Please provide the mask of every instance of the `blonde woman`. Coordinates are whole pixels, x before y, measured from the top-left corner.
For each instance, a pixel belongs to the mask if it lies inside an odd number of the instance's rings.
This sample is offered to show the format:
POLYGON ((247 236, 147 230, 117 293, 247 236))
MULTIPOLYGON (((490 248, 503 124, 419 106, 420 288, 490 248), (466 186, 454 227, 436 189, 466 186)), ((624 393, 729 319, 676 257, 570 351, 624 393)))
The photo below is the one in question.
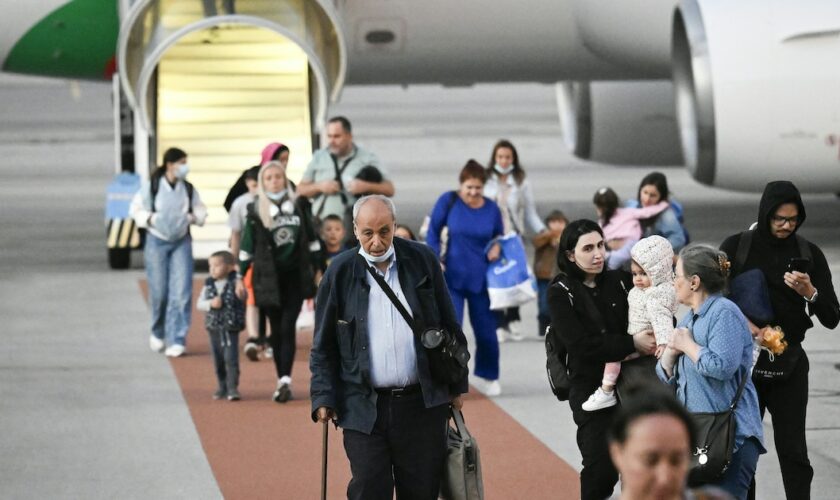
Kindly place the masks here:
POLYGON ((259 172, 257 198, 250 206, 242 236, 239 259, 240 269, 243 273, 252 265, 252 279, 256 305, 265 309, 271 328, 269 343, 272 348, 278 380, 273 400, 282 404, 291 398, 291 371, 295 350, 295 326, 303 301, 314 296, 316 284, 325 267, 320 243, 311 224, 311 211, 305 198, 297 196, 280 161, 271 161, 263 166, 259 172))

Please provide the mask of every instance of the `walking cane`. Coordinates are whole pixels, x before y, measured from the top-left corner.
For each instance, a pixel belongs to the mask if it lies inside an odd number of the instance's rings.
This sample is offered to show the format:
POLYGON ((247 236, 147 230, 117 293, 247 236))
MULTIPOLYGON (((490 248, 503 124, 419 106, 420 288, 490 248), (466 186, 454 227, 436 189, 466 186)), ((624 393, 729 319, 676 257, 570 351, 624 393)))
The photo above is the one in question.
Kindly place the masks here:
POLYGON ((327 471, 328 449, 328 428, 329 420, 325 420, 323 423, 323 427, 322 463, 322 477, 321 500, 326 500, 327 496, 327 471))

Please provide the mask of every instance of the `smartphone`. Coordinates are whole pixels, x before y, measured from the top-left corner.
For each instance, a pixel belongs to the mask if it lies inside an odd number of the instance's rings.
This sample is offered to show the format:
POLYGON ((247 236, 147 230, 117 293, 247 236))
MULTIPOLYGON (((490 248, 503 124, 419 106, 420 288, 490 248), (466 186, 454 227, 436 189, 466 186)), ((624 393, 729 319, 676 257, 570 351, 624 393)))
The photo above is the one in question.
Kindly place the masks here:
POLYGON ((798 271, 796 272, 807 273, 810 263, 810 259, 802 257, 792 257, 788 264, 788 271, 791 272, 798 271))

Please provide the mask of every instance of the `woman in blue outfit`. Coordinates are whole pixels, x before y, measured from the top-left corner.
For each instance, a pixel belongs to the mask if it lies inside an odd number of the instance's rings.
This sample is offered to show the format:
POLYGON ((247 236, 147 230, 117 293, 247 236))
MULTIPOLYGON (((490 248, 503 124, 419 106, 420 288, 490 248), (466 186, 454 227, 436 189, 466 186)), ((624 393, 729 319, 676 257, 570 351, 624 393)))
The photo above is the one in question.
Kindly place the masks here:
POLYGON ((146 229, 144 257, 149 290, 149 300, 152 311, 151 332, 149 343, 151 349, 156 352, 162 352, 171 357, 179 357, 185 353, 185 339, 191 322, 193 265, 192 244, 189 228, 191 224, 202 226, 207 216, 207 209, 200 199, 199 194, 186 179, 189 170, 186 153, 178 148, 170 148, 164 153, 162 165, 154 171, 132 200, 130 212, 138 227, 146 229))
POLYGON ((447 284, 460 323, 463 324, 464 300, 468 302, 471 323, 476 340, 475 375, 486 380, 485 395, 494 396, 501 394, 499 380, 499 348, 496 333, 496 321, 491 310, 485 275, 489 263, 500 257, 500 245, 493 240, 503 234, 503 225, 500 211, 495 202, 483 196, 483 189, 487 179, 485 169, 474 160, 469 160, 461 172, 459 178, 460 190, 445 193, 438 199, 431 213, 427 243, 441 259, 447 284), (448 233, 447 242, 442 245, 441 234, 445 227, 448 233))
POLYGON ((764 453, 762 427, 757 395, 751 376, 753 343, 746 319, 736 305, 720 294, 725 288, 729 265, 725 254, 710 247, 694 245, 681 250, 676 266, 675 283, 678 301, 692 308, 690 312, 682 319, 656 369, 661 380, 676 388, 677 397, 691 413, 722 412, 729 407, 744 377, 748 379, 735 411, 736 429, 734 452, 731 464, 716 484, 739 500, 746 498, 755 472, 759 455, 764 453))
POLYGON ((639 186, 636 200, 631 201, 627 205, 636 208, 653 206, 662 201, 668 201, 670 206, 656 216, 640 221, 643 232, 642 237, 647 237, 653 235, 658 235, 668 239, 676 256, 688 242, 688 235, 683 226, 682 219, 682 205, 675 200, 671 199, 666 176, 659 172, 652 172, 644 177, 639 186))

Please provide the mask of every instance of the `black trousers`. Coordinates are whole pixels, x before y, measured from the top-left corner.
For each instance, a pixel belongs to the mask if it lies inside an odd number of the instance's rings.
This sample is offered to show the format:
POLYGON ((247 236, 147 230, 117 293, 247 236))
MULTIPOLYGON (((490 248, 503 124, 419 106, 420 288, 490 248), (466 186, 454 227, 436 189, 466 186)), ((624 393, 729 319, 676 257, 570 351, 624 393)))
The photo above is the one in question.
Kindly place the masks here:
POLYGON ((493 311, 495 317, 497 321, 497 327, 500 328, 508 329, 510 323, 516 321, 521 321, 520 313, 518 305, 517 307, 512 307, 501 310, 493 311))
POLYGON ((296 349, 296 324, 303 302, 303 298, 298 288, 301 279, 294 275, 284 277, 280 284, 281 302, 279 306, 266 307, 265 311, 271 327, 271 334, 268 339, 269 344, 272 348, 277 377, 290 376, 296 349))
POLYGON ((582 404, 597 386, 590 388, 577 388, 573 387, 570 396, 570 405, 577 428, 577 442, 582 458, 582 469, 580 475, 581 500, 603 500, 611 496, 619 478, 618 473, 610 458, 607 437, 607 432, 612 422, 617 406, 593 412, 586 412, 581 409, 582 404))
MULTIPOLYGON (((787 500, 806 500, 810 498, 810 494, 813 471, 808 455, 805 431, 809 384, 808 377, 810 364, 806 353, 803 351, 790 377, 783 381, 760 380, 755 382, 762 419, 766 410, 770 411, 774 432, 774 441, 779 460, 787 500)), ((755 496, 751 493, 751 499, 755 496)))
POLYGON ((377 404, 377 418, 371 435, 352 430, 344 429, 344 447, 350 463, 352 477, 346 493, 349 500, 392 500, 395 488, 397 500, 434 500, 438 498, 447 450, 447 432, 448 404, 426 409, 421 391, 409 395, 397 397, 379 393, 377 404))

